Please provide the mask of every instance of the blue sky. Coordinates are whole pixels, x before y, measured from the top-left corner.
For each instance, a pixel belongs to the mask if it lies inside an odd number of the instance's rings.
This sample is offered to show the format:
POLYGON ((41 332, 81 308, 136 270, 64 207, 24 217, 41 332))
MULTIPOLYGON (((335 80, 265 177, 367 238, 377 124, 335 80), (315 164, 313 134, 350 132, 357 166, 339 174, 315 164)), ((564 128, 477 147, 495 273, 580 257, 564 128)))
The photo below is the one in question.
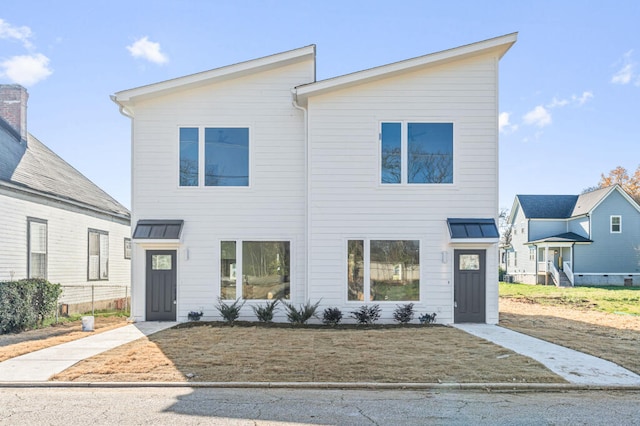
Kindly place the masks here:
POLYGON ((21 83, 29 89, 28 131, 126 206, 130 206, 130 123, 108 97, 115 92, 316 43, 317 47, 317 79, 327 78, 519 31, 518 43, 502 58, 500 73, 500 207, 511 207, 515 193, 575 194, 598 183, 600 174, 620 165, 633 172, 640 163, 640 1, 600 1, 362 1, 334 0, 312 1, 206 1, 129 1, 21 1, 5 2, 0 9, 0 83, 21 83))

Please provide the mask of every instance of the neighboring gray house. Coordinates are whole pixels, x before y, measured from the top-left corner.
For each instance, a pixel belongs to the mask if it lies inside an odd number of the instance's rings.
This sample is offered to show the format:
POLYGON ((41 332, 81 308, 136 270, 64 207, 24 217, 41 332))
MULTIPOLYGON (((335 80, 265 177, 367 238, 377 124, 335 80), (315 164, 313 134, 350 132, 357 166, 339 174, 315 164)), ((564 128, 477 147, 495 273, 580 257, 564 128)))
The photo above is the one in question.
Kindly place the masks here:
POLYGON ((560 285, 627 285, 640 284, 640 207, 618 184, 579 195, 516 195, 508 222, 512 230, 511 244, 505 250, 506 273, 513 281, 532 284, 541 283, 560 285))
POLYGON ((89 308, 92 297, 101 302, 126 299, 130 282, 130 214, 128 210, 27 132, 27 90, 18 85, 0 85, 0 215, 2 222, 0 233, 0 282, 28 278, 44 278, 63 285, 63 302, 71 312, 81 310, 81 304, 89 308))

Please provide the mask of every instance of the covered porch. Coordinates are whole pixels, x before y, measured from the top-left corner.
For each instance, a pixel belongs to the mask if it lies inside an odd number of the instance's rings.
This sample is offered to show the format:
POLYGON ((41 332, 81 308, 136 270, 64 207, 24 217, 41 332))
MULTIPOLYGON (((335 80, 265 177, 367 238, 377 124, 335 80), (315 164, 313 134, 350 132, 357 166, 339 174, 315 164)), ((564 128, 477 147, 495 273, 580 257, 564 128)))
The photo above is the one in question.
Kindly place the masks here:
POLYGON ((577 234, 569 232, 529 242, 529 246, 535 251, 536 257, 536 269, 537 283, 547 285, 552 284, 558 286, 574 286, 574 244, 590 244, 592 241, 577 234))

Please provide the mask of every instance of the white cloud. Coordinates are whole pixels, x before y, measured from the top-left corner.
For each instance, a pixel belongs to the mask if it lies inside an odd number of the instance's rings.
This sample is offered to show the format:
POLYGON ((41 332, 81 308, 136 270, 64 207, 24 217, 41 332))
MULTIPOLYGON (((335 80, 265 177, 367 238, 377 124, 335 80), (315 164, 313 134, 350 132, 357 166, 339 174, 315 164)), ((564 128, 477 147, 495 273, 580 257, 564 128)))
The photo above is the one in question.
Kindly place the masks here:
POLYGON ((146 36, 139 39, 129 46, 126 47, 134 58, 142 58, 157 64, 162 64, 168 62, 168 58, 165 54, 161 52, 160 44, 158 43, 149 41, 147 36, 146 36))
POLYGON ((553 108, 559 108, 564 107, 568 105, 582 106, 587 102, 594 97, 593 93, 589 91, 584 91, 580 96, 573 94, 568 98, 561 99, 554 97, 551 102, 546 105, 546 108, 552 109, 553 108))
POLYGON ((635 71, 637 64, 632 60, 632 56, 633 50, 628 50, 623 56, 619 62, 623 66, 611 77, 611 83, 625 85, 631 82, 634 77, 638 79, 635 83, 637 85, 640 81, 640 77, 636 76, 635 71))
POLYGON ((25 86, 31 86, 48 77, 53 72, 49 67, 49 58, 41 54, 14 56, 0 63, 0 76, 6 76, 15 83, 25 86))
POLYGON ((573 98, 578 104, 580 106, 584 105, 587 102, 594 97, 593 93, 589 91, 584 91, 582 95, 580 97, 572 96, 572 100, 573 98))
POLYGON ((539 127, 544 127, 551 124, 552 120, 550 114, 544 106, 539 105, 529 112, 523 116, 523 120, 525 124, 530 125, 535 125, 539 127))
POLYGON ((507 134, 515 131, 519 128, 517 124, 511 124, 510 121, 511 113, 507 112, 503 112, 499 114, 499 132, 507 134))
POLYGON ((12 25, 0 18, 0 39, 11 39, 16 40, 21 42, 26 49, 31 49, 33 46, 30 40, 32 36, 32 32, 30 28, 26 26, 18 27, 12 25))

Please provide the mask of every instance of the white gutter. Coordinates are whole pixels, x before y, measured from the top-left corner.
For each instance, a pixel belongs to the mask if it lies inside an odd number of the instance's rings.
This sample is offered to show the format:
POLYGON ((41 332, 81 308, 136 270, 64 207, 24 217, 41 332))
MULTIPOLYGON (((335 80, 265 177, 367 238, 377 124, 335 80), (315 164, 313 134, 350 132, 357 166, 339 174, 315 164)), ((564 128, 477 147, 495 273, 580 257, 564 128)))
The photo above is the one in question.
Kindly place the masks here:
POLYGON ((305 295, 303 303, 309 298, 309 288, 311 279, 310 268, 311 264, 310 245, 310 238, 311 220, 309 211, 310 201, 310 178, 309 180, 310 151, 308 148, 308 110, 304 107, 300 106, 297 101, 297 93, 295 89, 292 89, 292 103, 293 107, 303 112, 304 130, 304 144, 305 166, 305 183, 306 187, 305 208, 305 214, 306 220, 305 229, 306 275, 305 295))

